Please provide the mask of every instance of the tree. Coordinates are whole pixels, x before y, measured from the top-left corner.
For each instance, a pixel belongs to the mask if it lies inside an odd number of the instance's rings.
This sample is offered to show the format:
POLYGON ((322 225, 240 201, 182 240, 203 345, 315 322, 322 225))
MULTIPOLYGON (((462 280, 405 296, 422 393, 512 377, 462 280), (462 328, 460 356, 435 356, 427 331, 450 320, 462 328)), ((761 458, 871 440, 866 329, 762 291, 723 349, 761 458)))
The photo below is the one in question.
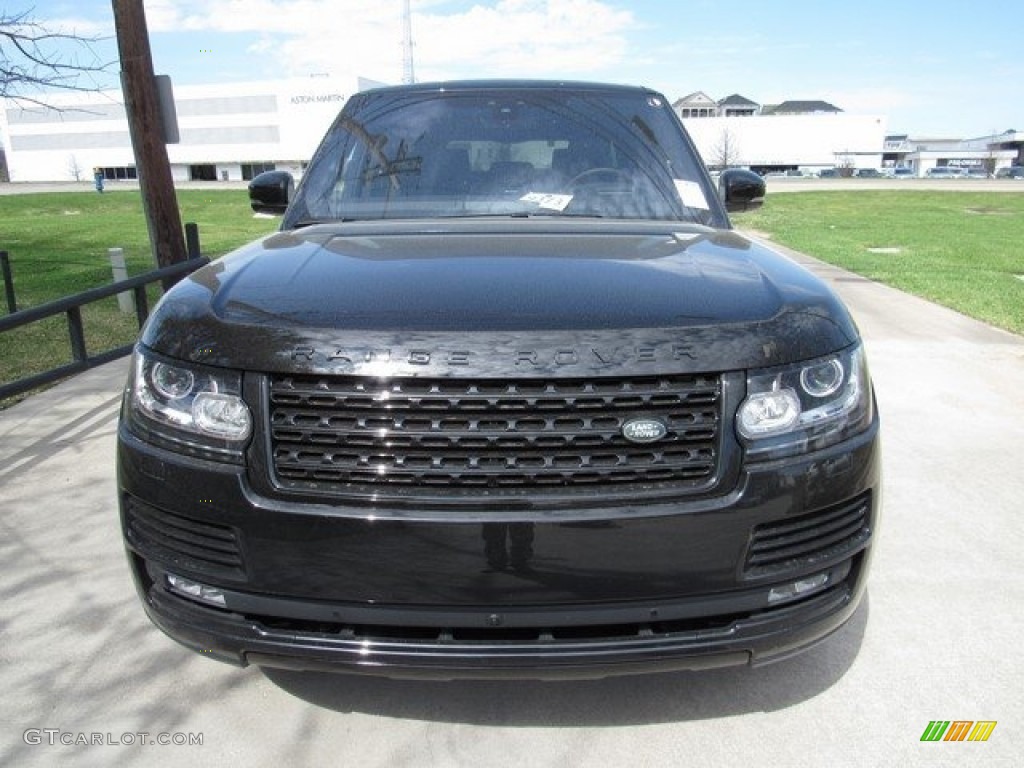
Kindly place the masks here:
POLYGON ((983 159, 983 167, 986 173, 991 177, 995 174, 998 164, 998 152, 1002 147, 997 138, 995 129, 992 129, 989 138, 986 142, 988 155, 983 159))
POLYGON ((84 92, 99 90, 91 79, 84 84, 81 79, 106 73, 113 62, 101 62, 92 46, 105 38, 84 36, 69 32, 52 30, 31 17, 28 12, 14 13, 0 9, 0 96, 49 108, 43 95, 32 95, 47 90, 79 91, 84 92))
POLYGON ((845 178, 853 177, 855 170, 855 161, 853 156, 848 151, 843 153, 836 153, 837 160, 836 163, 836 168, 840 177, 845 178))
POLYGON ((713 155, 711 159, 711 167, 723 170, 738 164, 740 157, 739 147, 736 137, 728 127, 724 127, 721 132, 719 139, 713 150, 713 155))
POLYGON ((80 165, 76 156, 72 152, 68 159, 68 172, 76 182, 81 181, 83 170, 80 165))

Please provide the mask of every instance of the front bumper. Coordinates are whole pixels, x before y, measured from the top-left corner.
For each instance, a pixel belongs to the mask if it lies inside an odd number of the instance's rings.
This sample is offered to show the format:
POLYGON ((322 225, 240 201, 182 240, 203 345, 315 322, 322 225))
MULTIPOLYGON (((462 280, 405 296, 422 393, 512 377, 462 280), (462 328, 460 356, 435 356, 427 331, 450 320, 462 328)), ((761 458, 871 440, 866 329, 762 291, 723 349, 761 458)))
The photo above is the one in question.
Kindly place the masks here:
POLYGON ((568 678, 764 663, 787 657, 824 639, 852 617, 864 590, 879 505, 878 424, 849 442, 812 455, 745 468, 731 494, 674 503, 576 511, 503 510, 493 516, 301 505, 256 494, 242 470, 173 454, 143 443, 122 428, 118 445, 122 522, 134 578, 148 615, 165 633, 190 648, 231 663, 302 669, 331 669, 399 677, 568 678), (169 587, 168 574, 210 587, 218 596, 214 605, 169 587), (793 586, 815 583, 805 594, 793 586))
MULTIPOLYGON (((833 588, 800 603, 753 615, 617 625, 587 624, 541 631, 509 629, 420 631, 368 625, 359 627, 312 621, 296 621, 216 610, 182 599, 153 584, 143 595, 148 615, 161 630, 190 649, 242 667, 249 664, 298 670, 328 670, 424 679, 503 678, 570 679, 768 663, 809 648, 840 628, 858 607, 855 590, 863 563, 861 558, 849 577, 833 588)), ((596 619, 601 610, 589 610, 588 618, 596 619)))

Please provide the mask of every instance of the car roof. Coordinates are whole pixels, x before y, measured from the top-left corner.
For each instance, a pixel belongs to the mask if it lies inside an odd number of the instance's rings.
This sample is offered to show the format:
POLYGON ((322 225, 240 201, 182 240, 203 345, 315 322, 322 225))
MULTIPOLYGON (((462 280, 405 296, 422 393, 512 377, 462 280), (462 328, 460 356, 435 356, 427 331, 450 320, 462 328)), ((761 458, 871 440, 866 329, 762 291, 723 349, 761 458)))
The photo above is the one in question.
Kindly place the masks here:
POLYGON ((462 80, 442 81, 386 86, 371 89, 361 92, 365 94, 392 93, 465 92, 504 90, 544 90, 637 93, 660 95, 652 89, 641 86, 585 81, 522 79, 482 79, 480 80, 462 80))

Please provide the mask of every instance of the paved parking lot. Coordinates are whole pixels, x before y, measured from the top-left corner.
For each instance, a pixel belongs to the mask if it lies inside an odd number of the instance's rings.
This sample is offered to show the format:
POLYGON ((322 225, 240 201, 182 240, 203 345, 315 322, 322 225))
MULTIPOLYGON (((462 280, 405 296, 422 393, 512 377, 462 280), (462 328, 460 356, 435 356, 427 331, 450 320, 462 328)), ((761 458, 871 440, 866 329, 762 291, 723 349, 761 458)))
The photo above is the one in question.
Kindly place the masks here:
POLYGON ((1024 630, 1024 499, 1024 340, 827 266, 812 263, 848 300, 866 337, 883 419, 886 497, 868 598, 853 621, 829 642, 795 659, 764 668, 647 676, 577 683, 421 683, 228 667, 179 648, 148 623, 133 592, 119 537, 112 470, 118 394, 127 368, 124 361, 96 369, 0 414, 0 766, 315 766, 682 766, 686 765, 869 766, 1019 766, 1024 745, 1024 667, 1017 653, 1024 630), (923 743, 919 739, 931 720, 997 720, 989 742, 923 743), (150 741, 191 739, 203 744, 150 745, 150 741))

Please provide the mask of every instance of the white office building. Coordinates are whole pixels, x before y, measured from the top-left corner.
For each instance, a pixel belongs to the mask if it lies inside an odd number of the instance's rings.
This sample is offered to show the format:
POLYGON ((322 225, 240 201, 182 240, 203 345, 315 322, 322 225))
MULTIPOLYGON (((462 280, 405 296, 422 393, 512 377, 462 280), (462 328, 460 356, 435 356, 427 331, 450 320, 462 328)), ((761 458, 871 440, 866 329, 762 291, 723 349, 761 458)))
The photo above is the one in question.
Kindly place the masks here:
MULTIPOLYGON (((824 101, 791 101, 764 106, 736 93, 717 101, 699 90, 673 103, 708 167, 745 166, 763 173, 798 170, 813 172, 829 168, 874 168, 906 166, 922 176, 929 168, 946 165, 1002 167, 1024 161, 1022 134, 1013 132, 974 140, 927 140, 887 135, 885 116, 852 114, 824 101)), ((176 86, 174 96, 180 142, 167 145, 174 181, 243 181, 269 169, 287 170, 298 176, 349 94, 383 84, 358 77, 317 76, 292 80, 176 86)), ((45 96, 51 108, 23 105, 7 99, 0 110, 0 149, 5 150, 10 182, 90 180, 98 167, 109 181, 137 178, 121 91, 95 93, 56 93, 45 96)))
MULTIPOLYGON (((349 94, 380 84, 362 78, 313 77, 300 79, 243 83, 175 86, 174 97, 180 141, 167 147, 175 181, 197 180, 224 181, 247 180, 267 169, 289 170, 298 175, 349 94)), ((121 91, 106 91, 95 93, 58 93, 47 95, 48 108, 17 104, 7 99, 0 114, 0 142, 5 148, 9 177, 11 182, 89 180, 98 167, 108 180, 136 179, 135 165, 121 91)))
POLYGON ((932 169, 945 167, 963 171, 990 174, 1024 161, 1024 132, 1009 130, 1003 133, 963 140, 959 139, 918 137, 904 134, 886 136, 885 164, 910 168, 918 176, 926 176, 932 169))
POLYGON ((727 165, 749 167, 760 172, 795 170, 814 171, 835 167, 862 168, 881 168, 886 131, 886 119, 880 115, 823 114, 726 117, 708 117, 683 121, 707 166, 727 165), (728 163, 720 162, 727 156, 728 163))
POLYGON ((706 164, 710 167, 737 166, 748 167, 762 173, 793 170, 818 171, 828 168, 879 168, 882 164, 887 122, 885 116, 851 114, 825 101, 788 101, 772 105, 762 105, 737 93, 717 100, 698 90, 677 100, 673 105, 686 126, 706 164))

